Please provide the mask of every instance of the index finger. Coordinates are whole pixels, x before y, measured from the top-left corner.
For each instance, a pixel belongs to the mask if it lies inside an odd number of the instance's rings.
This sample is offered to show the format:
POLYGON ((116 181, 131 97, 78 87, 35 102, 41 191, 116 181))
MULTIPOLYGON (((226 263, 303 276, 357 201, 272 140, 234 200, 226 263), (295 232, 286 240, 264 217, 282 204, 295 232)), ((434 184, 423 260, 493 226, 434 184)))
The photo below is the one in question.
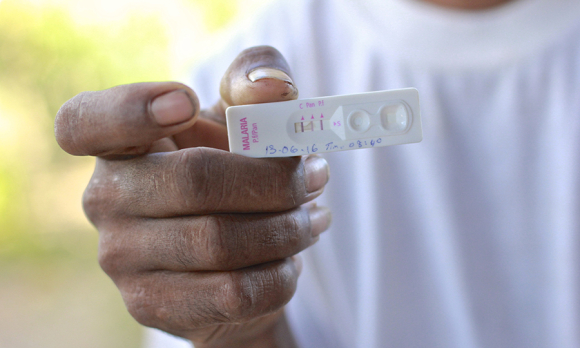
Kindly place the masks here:
POLYGON ((188 86, 175 82, 149 82, 117 86, 101 91, 83 92, 65 103, 58 112, 55 122, 55 132, 58 143, 66 151, 74 155, 83 155, 102 156, 114 154, 144 154, 155 141, 177 133, 191 127, 195 122, 199 113, 199 103, 196 95, 188 86))
POLYGON ((326 161, 318 156, 271 159, 260 159, 247 157, 209 148, 191 148, 172 152, 151 154, 121 162, 115 161, 98 160, 96 170, 84 197, 85 209, 93 222, 98 225, 98 216, 92 216, 90 212, 104 212, 109 215, 112 210, 131 216, 152 217, 168 217, 216 213, 242 213, 286 211, 309 201, 320 195, 328 179, 329 172, 326 161))

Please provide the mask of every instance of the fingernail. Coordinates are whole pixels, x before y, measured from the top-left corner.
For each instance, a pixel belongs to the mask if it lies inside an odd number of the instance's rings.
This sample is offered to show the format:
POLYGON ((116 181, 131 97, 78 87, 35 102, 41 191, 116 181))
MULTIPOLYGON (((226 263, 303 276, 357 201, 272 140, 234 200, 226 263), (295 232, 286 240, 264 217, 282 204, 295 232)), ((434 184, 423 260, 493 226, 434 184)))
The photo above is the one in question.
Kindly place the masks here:
POLYGON ((260 67, 253 70, 248 74, 248 78, 251 82, 255 82, 259 80, 268 78, 277 79, 288 83, 293 84, 293 82, 289 75, 282 71, 277 69, 264 67, 260 67))
POLYGON ((301 256, 297 254, 297 255, 292 256, 291 258, 293 261, 295 265, 297 271, 299 276, 302 272, 303 268, 303 261, 301 256))
POLYGON ((318 207, 318 206, 309 210, 309 216, 312 236, 315 237, 326 230, 327 230, 330 225, 332 218, 331 212, 328 208, 324 207, 318 207))
POLYGON ((185 122, 192 118, 195 113, 195 108, 188 94, 183 90, 176 90, 162 95, 155 98, 151 104, 151 111, 157 123, 161 126, 167 126, 185 122))
POLYGON ((323 158, 315 155, 313 156, 309 156, 305 161, 304 167, 305 169, 305 179, 307 192, 310 193, 317 191, 321 189, 325 186, 328 181, 329 177, 329 169, 327 161, 323 158))

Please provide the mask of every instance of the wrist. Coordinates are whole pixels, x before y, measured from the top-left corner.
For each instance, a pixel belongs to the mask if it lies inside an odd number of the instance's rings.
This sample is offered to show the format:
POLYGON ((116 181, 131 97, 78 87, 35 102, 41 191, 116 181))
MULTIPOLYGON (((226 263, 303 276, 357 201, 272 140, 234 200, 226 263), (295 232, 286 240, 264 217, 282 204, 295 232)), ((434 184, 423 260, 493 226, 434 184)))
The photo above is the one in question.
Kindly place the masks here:
POLYGON ((197 342, 193 340, 195 348, 294 348, 298 348, 285 316, 282 311, 275 315, 275 321, 270 318, 257 318, 251 325, 245 324, 231 324, 226 327, 219 328, 211 335, 209 339, 203 342, 197 342))

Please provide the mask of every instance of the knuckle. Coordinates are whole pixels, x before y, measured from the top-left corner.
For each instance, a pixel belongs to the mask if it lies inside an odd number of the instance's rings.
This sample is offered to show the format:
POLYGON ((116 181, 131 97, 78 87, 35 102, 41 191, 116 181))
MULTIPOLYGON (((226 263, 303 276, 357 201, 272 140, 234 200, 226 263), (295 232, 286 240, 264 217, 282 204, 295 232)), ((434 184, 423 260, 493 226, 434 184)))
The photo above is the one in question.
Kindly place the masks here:
POLYGON ((268 222, 263 233, 256 234, 256 241, 270 250, 278 250, 281 252, 287 252, 290 250, 295 250, 298 246, 302 244, 302 240, 300 231, 302 228, 299 217, 293 212, 289 213, 277 214, 268 218, 268 222))
POLYGON ((120 179, 118 174, 109 173, 107 166, 101 163, 97 159, 97 164, 95 171, 88 184, 82 196, 82 203, 83 209, 89 220, 98 227, 102 221, 112 219, 116 216, 110 212, 114 209, 120 204, 122 200, 119 193, 119 183, 120 179))
POLYGON ((213 191, 211 175, 213 171, 211 167, 215 163, 211 163, 210 157, 202 149, 196 148, 181 151, 175 165, 173 172, 176 176, 173 191, 175 191, 176 196, 180 198, 186 208, 191 211, 201 212, 212 199, 211 195, 213 191))
POLYGON ((282 269, 269 269, 250 273, 249 272, 231 274, 230 280, 221 299, 220 311, 222 316, 231 322, 242 322, 263 315, 277 311, 289 302, 295 291, 296 287, 296 279, 292 272, 282 269))
POLYGON ((201 255, 196 255, 196 250, 200 248, 197 247, 198 242, 195 238, 194 234, 188 229, 184 228, 177 233, 172 243, 172 250, 178 263, 186 269, 191 269, 196 267, 200 263, 199 259, 201 255))
POLYGON ((219 304, 215 307, 218 309, 219 315, 218 320, 222 319, 228 322, 239 322, 250 317, 256 303, 255 293, 252 288, 251 279, 245 274, 230 274, 227 281, 223 286, 222 294, 219 298, 219 304))
POLYGON ((122 291, 123 299, 130 314, 141 324, 145 326, 158 328, 165 331, 189 331, 196 328, 226 321, 223 317, 219 320, 221 314, 213 305, 209 300, 203 299, 204 295, 203 292, 197 292, 192 298, 189 292, 185 293, 171 286, 158 286, 159 278, 146 281, 134 281, 122 291))
POLYGON ((138 323, 144 326, 149 327, 157 327, 157 322, 152 318, 154 318, 144 306, 138 303, 125 301, 126 306, 129 313, 138 323))
POLYGON ((300 163, 293 159, 289 160, 281 160, 276 162, 272 169, 272 175, 277 179, 274 181, 273 194, 277 199, 277 204, 280 209, 287 210, 296 207, 302 203, 305 195, 305 190, 303 176, 301 173, 302 169, 300 163))
POLYGON ((93 187, 92 187, 90 181, 89 184, 85 190, 82 197, 82 206, 85 213, 90 221, 94 223, 97 218, 97 208, 99 205, 99 200, 100 202, 99 196, 93 187))
POLYGON ((279 231, 282 231, 282 241, 289 249, 294 250, 300 250, 305 243, 305 241, 303 237, 305 228, 305 219, 300 215, 294 212, 292 213, 286 214, 281 218, 279 231))
POLYGON ((126 259, 126 249, 122 243, 112 238, 113 233, 109 233, 110 231, 103 230, 99 241, 98 262, 104 272, 113 277, 121 273, 121 270, 126 259))
POLYGON ((224 174, 223 192, 230 192, 235 188, 242 196, 255 199, 252 201, 248 201, 249 206, 256 205, 267 208, 267 211, 285 211, 294 208, 301 204, 304 199, 305 193, 301 163, 300 159, 295 158, 283 159, 249 159, 235 154, 232 168, 224 174))
POLYGON ((141 286, 137 286, 129 293, 123 293, 123 298, 128 311, 135 320, 142 325, 149 327, 160 327, 163 322, 163 316, 164 312, 156 302, 154 299, 155 297, 150 294, 151 290, 141 286))
POLYGON ((203 230, 202 232, 206 239, 206 258, 209 262, 212 268, 219 270, 228 270, 234 267, 237 256, 239 250, 238 245, 237 236, 233 236, 228 232, 233 227, 220 216, 209 215, 204 217, 203 230))
POLYGON ((102 215, 102 209, 107 206, 103 204, 103 198, 102 187, 96 184, 92 178, 88 185, 83 194, 82 199, 82 203, 83 209, 88 218, 96 226, 102 215))
POLYGON ((127 282, 122 284, 121 289, 122 296, 128 311, 136 321, 145 326, 158 328, 166 331, 175 330, 189 329, 193 327, 197 324, 196 318, 190 318, 187 314, 187 308, 179 298, 178 292, 170 286, 158 286, 159 278, 150 278, 131 279, 127 282))

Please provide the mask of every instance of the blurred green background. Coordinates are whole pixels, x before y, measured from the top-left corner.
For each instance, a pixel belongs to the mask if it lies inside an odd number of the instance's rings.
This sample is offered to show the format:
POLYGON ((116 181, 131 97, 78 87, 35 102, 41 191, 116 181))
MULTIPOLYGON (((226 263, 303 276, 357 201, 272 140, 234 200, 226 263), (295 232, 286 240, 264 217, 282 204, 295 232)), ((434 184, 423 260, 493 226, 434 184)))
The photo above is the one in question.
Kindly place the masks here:
POLYGON ((100 269, 96 261, 98 234, 85 218, 80 203, 83 190, 91 175, 94 159, 68 156, 57 146, 53 133, 54 116, 61 105, 79 92, 109 88, 115 85, 135 82, 174 79, 183 81, 191 67, 227 38, 251 13, 269 1, 243 0, 100 0, 0 0, 0 348, 50 347, 140 347, 142 329, 126 312, 121 298, 112 282, 100 269))

